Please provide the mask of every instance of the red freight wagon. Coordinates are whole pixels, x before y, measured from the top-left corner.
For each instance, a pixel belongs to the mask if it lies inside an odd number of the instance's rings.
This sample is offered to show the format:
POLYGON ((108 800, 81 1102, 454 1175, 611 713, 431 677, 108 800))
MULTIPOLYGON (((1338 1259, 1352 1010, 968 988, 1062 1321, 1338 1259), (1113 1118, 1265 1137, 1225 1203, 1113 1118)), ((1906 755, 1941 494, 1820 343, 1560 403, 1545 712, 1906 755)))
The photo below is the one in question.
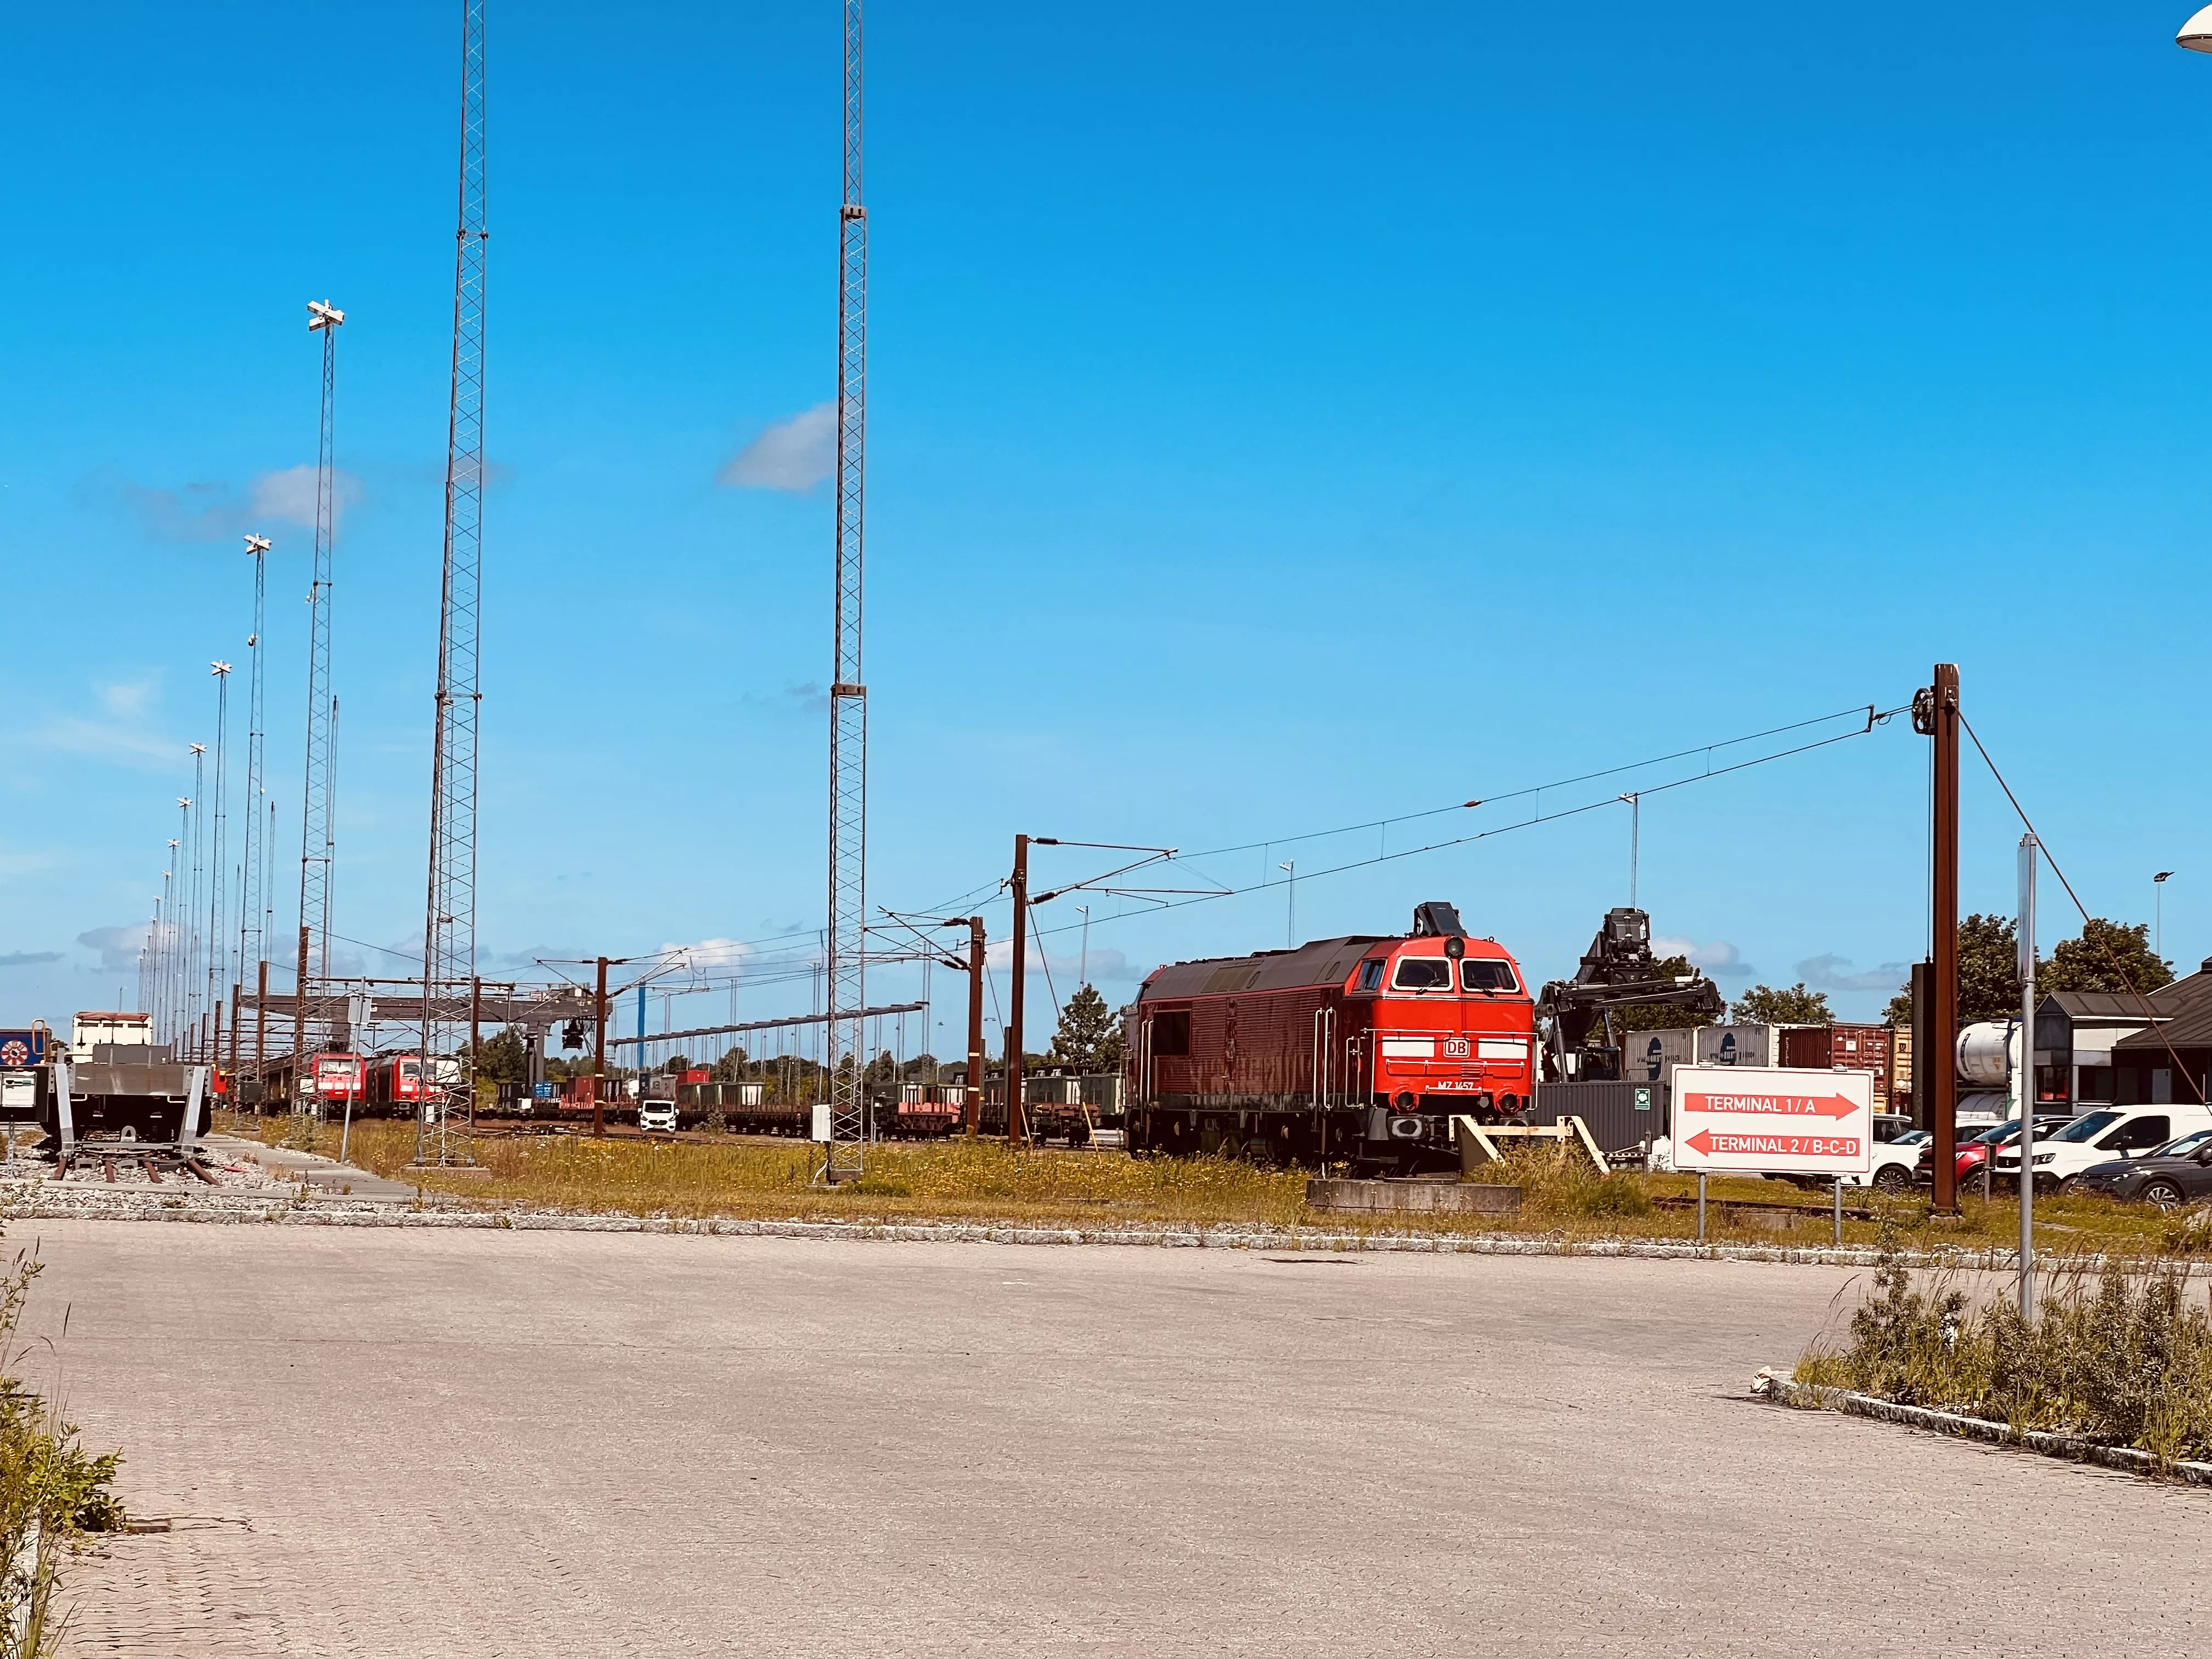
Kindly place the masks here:
POLYGON ((1332 938, 1290 950, 1170 964, 1149 975, 1127 1018, 1130 1151, 1262 1155, 1283 1163, 1348 1162, 1411 1170, 1450 1153, 1452 1114, 1510 1121, 1530 1104, 1536 1033, 1534 1001, 1515 960, 1493 939, 1468 937, 1453 905, 1432 902, 1417 907, 1410 935, 1332 938))

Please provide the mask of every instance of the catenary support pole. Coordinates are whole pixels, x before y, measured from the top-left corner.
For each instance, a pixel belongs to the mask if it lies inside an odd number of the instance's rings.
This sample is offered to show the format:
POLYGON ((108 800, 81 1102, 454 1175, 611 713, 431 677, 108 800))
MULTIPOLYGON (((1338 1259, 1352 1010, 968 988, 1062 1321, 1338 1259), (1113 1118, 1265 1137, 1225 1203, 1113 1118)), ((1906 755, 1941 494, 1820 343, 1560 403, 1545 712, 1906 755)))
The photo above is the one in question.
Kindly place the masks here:
POLYGON ((303 921, 298 930, 298 965, 295 979, 293 1064, 288 1104, 294 1112, 307 1110, 306 1010, 308 1000, 307 976, 310 927, 303 921))
POLYGON ((2019 844, 2018 966, 2022 986, 2020 1081, 2021 1109, 2019 1204, 2020 1243, 2019 1312, 2024 1323, 2034 1317, 2033 1221, 2034 1121, 2037 1097, 2034 1057, 2035 995, 2036 888, 2039 845, 2033 831, 2023 835, 2019 844))
POLYGON ((983 1024, 987 943, 985 921, 981 915, 968 919, 970 932, 969 962, 968 1059, 963 1103, 967 1138, 972 1142, 977 1136, 980 1126, 985 1067, 983 1024))
POLYGON ((471 1133, 473 1128, 473 1112, 476 1101, 476 1080, 480 1070, 480 1052, 482 1012, 482 979, 473 975, 471 981, 470 1057, 464 1080, 468 1094, 466 1122, 471 1133))
POLYGON ((264 957, 258 964, 256 1025, 254 1048, 254 1075, 257 1085, 256 1115, 259 1115, 264 1103, 265 1086, 266 1035, 269 963, 264 957))
POLYGON ((1026 1134, 1023 1100, 1024 992, 1028 902, 1028 857, 1030 837, 1024 834, 1015 836, 1015 858, 1011 883, 1012 902, 1012 929, 1009 1018, 1006 1032, 1005 1084, 1006 1097, 1006 1134, 1009 1146, 1019 1145, 1026 1134))
POLYGON ((603 1137, 605 1133, 604 1099, 605 1085, 605 1031, 608 1012, 606 981, 609 959, 602 957, 597 959, 597 975, 594 1008, 594 1060, 592 1130, 593 1135, 603 1137))
POLYGON ((1933 741, 1931 850, 1932 1014, 1929 1052, 1915 1056, 1916 1067, 1927 1067, 1930 1099, 1930 1127, 1933 1139, 1933 1208, 1942 1214, 1957 1212, 1956 1146, 1958 989, 1958 907, 1960 678, 1955 664, 1936 664, 1931 687, 1916 700, 1916 723, 1933 741))

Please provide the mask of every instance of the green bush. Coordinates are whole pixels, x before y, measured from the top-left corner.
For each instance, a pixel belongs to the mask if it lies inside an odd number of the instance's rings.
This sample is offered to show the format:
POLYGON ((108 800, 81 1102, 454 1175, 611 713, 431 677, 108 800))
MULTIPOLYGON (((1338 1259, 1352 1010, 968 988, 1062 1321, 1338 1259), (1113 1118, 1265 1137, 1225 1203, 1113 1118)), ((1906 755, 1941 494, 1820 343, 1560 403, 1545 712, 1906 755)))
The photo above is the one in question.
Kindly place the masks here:
POLYGON ((2170 1266, 2136 1269, 2110 1257, 2096 1274, 2063 1268, 2047 1282, 2033 1322, 2022 1320, 2014 1300, 2002 1296, 1978 1307, 1942 1273, 1917 1285, 1886 1237, 1874 1296, 1851 1316, 1848 1343, 1838 1349, 1816 1344, 1796 1370, 1800 1380, 2005 1422, 2017 1429, 2054 1431, 2104 1444, 2142 1448, 2163 1462, 2212 1455, 2212 1320, 2204 1306, 2185 1297, 2184 1277, 2170 1266))

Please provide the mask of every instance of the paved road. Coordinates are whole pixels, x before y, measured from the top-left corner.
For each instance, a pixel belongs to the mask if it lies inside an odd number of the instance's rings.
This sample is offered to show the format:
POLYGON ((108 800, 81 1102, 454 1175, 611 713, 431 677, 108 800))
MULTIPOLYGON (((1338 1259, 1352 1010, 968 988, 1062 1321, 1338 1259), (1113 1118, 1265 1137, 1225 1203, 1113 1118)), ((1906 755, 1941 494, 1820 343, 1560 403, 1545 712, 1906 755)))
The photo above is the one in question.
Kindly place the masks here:
POLYGON ((1757 1365, 1790 1358, 1851 1276, 1765 1265, 1387 1256, 1310 1264, 1220 1252, 75 1223, 42 1224, 46 1326, 71 1308, 58 1352, 76 1419, 126 1448, 133 1510, 186 1517, 173 1533, 118 1540, 82 1571, 76 1653, 418 1655, 1512 1655, 2039 1652, 2108 1656, 2202 1650, 2212 1601, 2212 1496, 1743 1399, 1757 1365))

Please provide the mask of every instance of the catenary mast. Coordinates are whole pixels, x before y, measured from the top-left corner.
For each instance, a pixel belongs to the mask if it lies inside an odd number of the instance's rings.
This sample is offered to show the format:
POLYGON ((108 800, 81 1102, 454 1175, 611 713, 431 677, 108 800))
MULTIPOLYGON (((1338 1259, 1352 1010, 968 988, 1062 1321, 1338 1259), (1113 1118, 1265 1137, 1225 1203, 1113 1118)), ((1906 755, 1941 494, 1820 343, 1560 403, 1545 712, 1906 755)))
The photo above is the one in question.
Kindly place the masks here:
POLYGON ((865 470, 867 223, 862 177, 863 70, 862 0, 844 0, 843 184, 841 234, 836 480, 835 673, 830 692, 829 897, 826 963, 831 1134, 823 1173, 831 1182, 859 1176, 865 1130, 865 1047, 860 1010, 865 1007, 866 696, 862 668, 863 520, 865 470))
MULTIPOLYGON (((465 1008, 474 980, 481 514, 483 477, 483 386, 485 331, 486 225, 484 0, 463 0, 459 175, 449 429, 427 912, 422 1050, 426 1085, 431 1079, 433 1059, 459 1050, 458 1010, 465 1008)), ((472 1163, 461 1126, 472 1117, 476 1057, 465 1057, 457 1091, 418 1117, 417 1164, 472 1163)))

